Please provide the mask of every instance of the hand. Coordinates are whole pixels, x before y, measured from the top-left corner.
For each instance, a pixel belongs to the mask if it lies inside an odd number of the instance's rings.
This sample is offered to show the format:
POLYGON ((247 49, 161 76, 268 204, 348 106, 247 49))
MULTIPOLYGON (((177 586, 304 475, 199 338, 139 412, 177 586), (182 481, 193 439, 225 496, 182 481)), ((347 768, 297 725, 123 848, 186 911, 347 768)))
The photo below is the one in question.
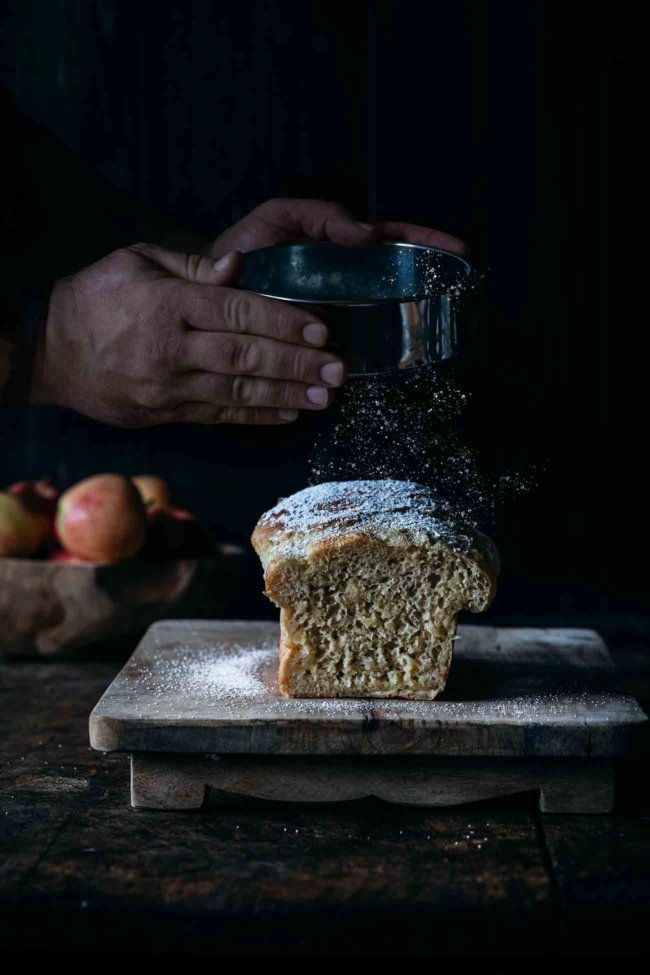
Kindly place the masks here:
POLYGON ((241 254, 231 253, 216 263, 212 258, 177 253, 149 244, 139 244, 114 252, 97 263, 57 282, 52 292, 48 316, 35 359, 31 395, 32 402, 63 406, 114 426, 137 427, 172 422, 270 424, 286 423, 296 418, 299 410, 323 409, 329 402, 332 390, 344 381, 344 365, 336 355, 319 349, 327 343, 327 328, 317 317, 300 307, 224 286, 237 279, 241 269, 241 254))
POLYGON ((463 241, 437 230, 397 221, 378 222, 374 224, 356 222, 346 209, 337 203, 305 199, 272 199, 262 204, 218 237, 208 249, 209 255, 217 258, 235 249, 243 253, 276 244, 314 240, 329 240, 342 246, 362 246, 382 240, 398 240, 409 243, 438 247, 462 254, 468 250, 463 241))

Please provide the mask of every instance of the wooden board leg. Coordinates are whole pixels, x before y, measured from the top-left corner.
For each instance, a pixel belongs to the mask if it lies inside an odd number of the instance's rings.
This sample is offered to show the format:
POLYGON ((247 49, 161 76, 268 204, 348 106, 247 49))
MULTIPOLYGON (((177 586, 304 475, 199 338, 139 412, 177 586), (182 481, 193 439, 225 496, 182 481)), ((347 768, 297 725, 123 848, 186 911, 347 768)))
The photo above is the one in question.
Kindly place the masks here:
POLYGON ((131 755, 131 802, 135 808, 188 810, 202 808, 208 789, 212 803, 251 798, 289 802, 340 802, 373 796, 395 804, 418 806, 449 806, 538 790, 542 812, 604 813, 611 809, 613 802, 613 764, 610 760, 532 759, 395 758, 391 757, 359 758, 338 757, 334 758, 231 756, 200 756, 139 753, 131 755))
MULTIPOLYGON (((205 777, 196 766, 198 760, 186 759, 169 759, 163 756, 131 754, 131 805, 136 808, 179 810, 200 809, 204 802, 206 791, 206 782, 205 777)), ((201 756, 198 765, 205 760, 201 756)))
POLYGON ((549 761, 547 771, 548 779, 540 789, 539 808, 543 813, 572 813, 599 814, 610 812, 614 802, 614 763, 609 760, 595 759, 562 764, 555 768, 549 761))

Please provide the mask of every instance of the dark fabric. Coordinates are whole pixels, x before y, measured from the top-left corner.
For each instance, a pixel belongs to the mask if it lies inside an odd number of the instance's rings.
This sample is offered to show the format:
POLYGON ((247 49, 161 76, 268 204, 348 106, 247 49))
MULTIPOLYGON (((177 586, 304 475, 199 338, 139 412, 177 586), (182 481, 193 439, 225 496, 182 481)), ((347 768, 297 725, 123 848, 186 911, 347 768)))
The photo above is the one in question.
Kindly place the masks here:
POLYGON ((48 285, 40 287, 36 285, 20 294, 12 293, 8 287, 4 293, 0 292, 0 363, 0 405, 15 404, 25 404, 29 402, 33 364, 40 330, 46 320, 51 287, 48 285))
MULTIPOLYGON (((381 0, 345 5, 261 0, 235 5, 208 0, 125 3, 120 0, 28 0, 3 4, 3 78, 24 117, 56 134, 60 148, 29 163, 30 182, 38 187, 18 252, 51 251, 52 269, 68 271, 146 233, 135 228, 143 208, 165 215, 160 224, 189 224, 190 233, 211 237, 269 196, 292 194, 339 199, 359 215, 411 219, 468 238, 474 257, 487 276, 480 327, 457 364, 469 395, 465 434, 488 472, 536 469, 534 491, 500 509, 494 529, 505 560, 498 605, 524 615, 535 607, 565 613, 645 606, 647 599, 629 551, 611 552, 614 537, 632 549, 639 530, 618 523, 634 513, 628 490, 640 477, 609 458, 619 434, 609 426, 617 376, 610 352, 623 330, 617 303, 630 287, 612 214, 629 182, 621 31, 627 8, 584 8, 545 0, 422 4, 416 0, 381 0), (616 513, 616 528, 603 525, 603 510, 616 513), (47 212, 47 233, 40 230, 39 215, 47 212)), ((0 410, 2 481, 50 472, 64 483, 99 470, 156 471, 176 482, 185 503, 199 511, 222 536, 244 542, 259 512, 277 496, 304 486, 314 437, 330 421, 310 415, 283 431, 177 427, 121 432, 57 410, 0 410)))

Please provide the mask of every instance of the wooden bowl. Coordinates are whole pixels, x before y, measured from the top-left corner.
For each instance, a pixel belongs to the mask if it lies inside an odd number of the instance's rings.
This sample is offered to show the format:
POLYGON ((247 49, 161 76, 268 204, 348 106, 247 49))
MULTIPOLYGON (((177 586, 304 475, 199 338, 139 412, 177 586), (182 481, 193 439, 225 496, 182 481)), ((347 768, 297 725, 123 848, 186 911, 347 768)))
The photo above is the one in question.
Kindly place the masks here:
POLYGON ((239 547, 223 545, 213 557, 191 559, 146 561, 136 559, 113 565, 59 563, 47 560, 0 558, 0 654, 13 657, 71 655, 94 646, 124 641, 129 649, 151 624, 160 619, 175 617, 213 618, 221 615, 236 591, 243 563, 243 552, 239 547))

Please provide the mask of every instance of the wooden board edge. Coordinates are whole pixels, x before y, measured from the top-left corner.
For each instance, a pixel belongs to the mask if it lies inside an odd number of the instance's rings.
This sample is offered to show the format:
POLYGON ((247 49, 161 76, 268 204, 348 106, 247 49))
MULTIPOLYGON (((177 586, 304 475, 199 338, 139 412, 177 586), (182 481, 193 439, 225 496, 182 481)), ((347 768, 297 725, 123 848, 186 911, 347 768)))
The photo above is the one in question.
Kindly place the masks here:
POLYGON ((89 718, 89 741, 92 749, 103 752, 122 751, 128 751, 127 747, 121 743, 120 720, 97 713, 97 709, 94 709, 89 718))

